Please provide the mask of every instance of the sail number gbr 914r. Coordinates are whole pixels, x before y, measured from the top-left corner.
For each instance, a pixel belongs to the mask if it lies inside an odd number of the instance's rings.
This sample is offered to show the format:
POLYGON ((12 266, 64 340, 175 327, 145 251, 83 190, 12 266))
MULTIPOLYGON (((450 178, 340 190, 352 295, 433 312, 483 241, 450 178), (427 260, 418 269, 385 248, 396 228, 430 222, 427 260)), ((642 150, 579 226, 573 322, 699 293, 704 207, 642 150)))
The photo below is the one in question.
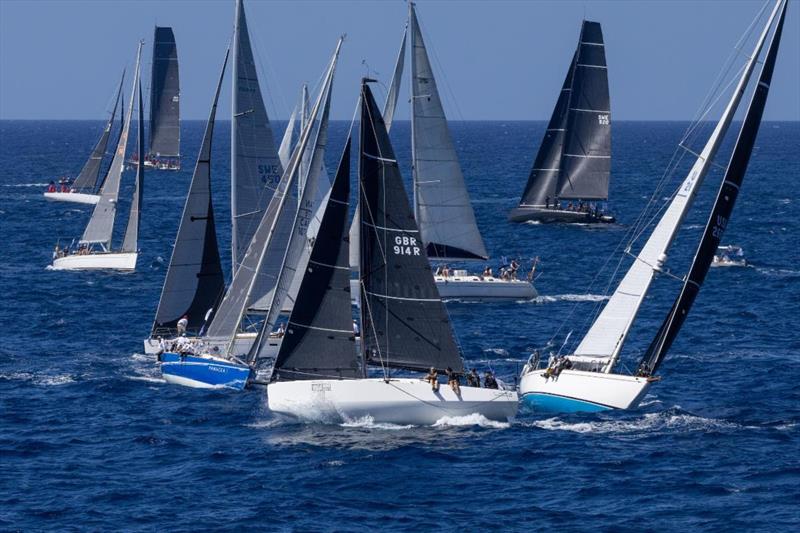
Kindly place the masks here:
POLYGON ((395 236, 394 241, 395 243, 393 249, 395 255, 409 255, 420 256, 420 249, 415 238, 407 236, 395 236))

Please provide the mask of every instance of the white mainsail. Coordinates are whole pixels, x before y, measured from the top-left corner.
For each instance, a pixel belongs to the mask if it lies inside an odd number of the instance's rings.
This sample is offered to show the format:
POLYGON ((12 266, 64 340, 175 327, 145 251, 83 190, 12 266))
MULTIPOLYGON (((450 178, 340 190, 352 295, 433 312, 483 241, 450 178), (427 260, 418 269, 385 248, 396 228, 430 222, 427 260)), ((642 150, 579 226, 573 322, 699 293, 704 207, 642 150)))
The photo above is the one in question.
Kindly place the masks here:
POLYGON ((122 246, 121 252, 138 252, 138 236, 142 205, 143 183, 145 162, 144 149, 144 125, 143 102, 141 84, 140 79, 137 87, 138 93, 137 148, 137 166, 135 184, 129 215, 122 246))
POLYGON ((666 253, 695 197, 698 188, 702 182, 732 120, 779 7, 780 1, 775 7, 746 65, 733 95, 705 146, 636 259, 591 327, 576 349, 574 354, 611 359, 609 364, 605 366, 606 373, 611 371, 656 272, 661 271, 667 259, 666 253))
POLYGON ((138 47, 135 71, 129 105, 115 153, 100 192, 100 198, 93 211, 92 216, 80 240, 80 244, 87 244, 100 243, 110 250, 122 174, 125 161, 125 155, 137 86, 139 80, 142 43, 140 42, 138 47))

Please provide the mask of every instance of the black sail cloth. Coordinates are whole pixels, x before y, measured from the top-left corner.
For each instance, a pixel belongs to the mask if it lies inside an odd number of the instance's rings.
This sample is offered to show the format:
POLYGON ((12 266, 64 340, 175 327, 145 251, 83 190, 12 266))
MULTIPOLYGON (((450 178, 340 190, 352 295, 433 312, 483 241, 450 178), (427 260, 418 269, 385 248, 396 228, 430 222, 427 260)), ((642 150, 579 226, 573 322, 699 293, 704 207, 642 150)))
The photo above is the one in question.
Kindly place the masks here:
POLYGON ((180 153, 180 136, 179 113, 180 103, 179 72, 176 43, 172 28, 156 26, 154 31, 153 58, 151 76, 150 128, 150 138, 149 157, 178 157, 180 153))

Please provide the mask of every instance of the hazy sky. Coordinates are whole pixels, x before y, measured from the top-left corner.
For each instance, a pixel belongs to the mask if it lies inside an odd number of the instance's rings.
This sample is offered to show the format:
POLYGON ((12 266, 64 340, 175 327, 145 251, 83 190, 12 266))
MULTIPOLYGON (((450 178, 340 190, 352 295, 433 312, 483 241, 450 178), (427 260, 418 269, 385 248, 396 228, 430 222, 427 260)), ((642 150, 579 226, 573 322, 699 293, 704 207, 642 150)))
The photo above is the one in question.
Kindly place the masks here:
MULTIPOLYGON (((418 1, 418 11, 449 119, 548 119, 576 44, 582 18, 601 21, 604 32, 611 88, 612 112, 616 120, 692 119, 732 49, 763 3, 759 1, 487 1, 418 1)), ((144 71, 148 73, 153 24, 173 26, 179 47, 182 118, 206 118, 214 85, 233 24, 234 0, 81 0, 0 0, 0 119, 68 119, 104 117, 121 70, 133 64, 137 39, 146 39, 144 71)), ((350 119, 357 96, 359 79, 365 74, 364 59, 377 77, 388 83, 405 23, 407 6, 402 0, 368 1, 248 1, 245 6, 268 109, 273 117, 287 118, 303 80, 315 84, 341 32, 347 35, 336 77, 333 118, 350 119)), ((800 120, 800 3, 790 1, 780 53, 765 117, 771 120, 800 120)), ((409 118, 405 96, 398 111, 398 119, 409 118)), ((228 113, 219 113, 219 119, 229 119, 228 113)), ((228 107, 227 90, 222 105, 228 107)))

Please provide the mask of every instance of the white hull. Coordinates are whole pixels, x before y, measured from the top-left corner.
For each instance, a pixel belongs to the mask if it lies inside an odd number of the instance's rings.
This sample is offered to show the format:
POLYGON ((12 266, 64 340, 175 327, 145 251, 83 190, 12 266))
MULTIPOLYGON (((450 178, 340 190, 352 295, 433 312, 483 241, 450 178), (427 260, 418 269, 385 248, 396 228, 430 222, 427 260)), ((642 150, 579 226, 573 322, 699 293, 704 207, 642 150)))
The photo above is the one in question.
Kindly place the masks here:
POLYGON ((514 419, 518 408, 518 396, 516 391, 478 388, 461 386, 461 395, 457 397, 447 384, 442 384, 437 392, 433 392, 430 383, 421 380, 408 378, 392 379, 387 383, 381 378, 350 380, 311 380, 275 382, 268 385, 268 406, 273 412, 305 421, 329 423, 367 419, 375 423, 426 425, 433 424, 445 417, 458 417, 477 414, 491 420, 506 422, 514 419))
POLYGON ((480 277, 476 275, 468 275, 464 276, 433 276, 441 298, 446 299, 489 300, 525 300, 535 298, 538 294, 531 282, 519 280, 505 280, 493 277, 480 277))
POLYGON ((612 409, 626 409, 635 408, 645 395, 651 383, 648 378, 608 373, 571 370, 563 370, 558 377, 545 377, 545 369, 534 369, 522 375, 519 390, 523 403, 531 407, 536 411, 547 412, 570 412, 593 411, 612 409))
POLYGON ((71 192, 45 192, 44 196, 47 200, 56 201, 60 201, 94 205, 98 203, 100 196, 98 195, 81 193, 71 192))
MULTIPOLYGON (((235 338, 232 355, 240 358, 246 356, 256 339, 257 333, 239 333, 235 338)), ((148 355, 157 355, 161 351, 159 339, 155 338, 149 338, 144 340, 144 353, 148 355)), ((270 337, 268 344, 268 348, 267 357, 276 357, 282 338, 270 337)), ((165 341, 168 346, 175 340, 173 339, 166 339, 165 341)))
POLYGON ((71 255, 55 259, 50 267, 53 270, 122 270, 131 271, 135 270, 137 260, 138 256, 138 252, 125 252, 113 253, 94 253, 83 255, 71 255))

